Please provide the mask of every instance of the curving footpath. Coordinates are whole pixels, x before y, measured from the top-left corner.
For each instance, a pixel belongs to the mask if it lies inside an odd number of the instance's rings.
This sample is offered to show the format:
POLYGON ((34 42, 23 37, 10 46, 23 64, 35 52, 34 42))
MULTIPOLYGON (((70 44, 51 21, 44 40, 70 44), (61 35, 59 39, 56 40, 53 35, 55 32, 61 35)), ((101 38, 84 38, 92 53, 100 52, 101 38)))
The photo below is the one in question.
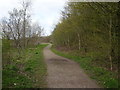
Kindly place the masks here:
POLYGON ((43 53, 44 53, 45 61, 47 65, 47 72, 48 74, 46 80, 47 78, 48 88, 99 88, 99 87, 94 80, 91 80, 84 72, 80 67, 79 64, 78 64, 75 62, 66 58, 59 56, 55 54, 50 50, 51 46, 51 44, 49 44, 46 48, 45 46, 43 53))

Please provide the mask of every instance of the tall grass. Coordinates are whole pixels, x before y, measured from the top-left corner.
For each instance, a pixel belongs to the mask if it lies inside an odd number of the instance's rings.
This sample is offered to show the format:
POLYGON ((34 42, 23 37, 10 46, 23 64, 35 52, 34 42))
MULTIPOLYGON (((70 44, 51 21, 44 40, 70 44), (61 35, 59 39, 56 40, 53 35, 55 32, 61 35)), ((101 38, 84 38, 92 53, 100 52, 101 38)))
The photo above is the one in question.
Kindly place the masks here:
POLYGON ((2 83, 3 88, 27 88, 46 87, 46 83, 45 79, 46 73, 46 64, 44 62, 43 51, 42 53, 43 49, 43 48, 47 46, 47 44, 41 44, 43 45, 38 45, 34 47, 30 48, 27 48, 23 51, 25 52, 20 54, 22 55, 18 56, 17 51, 16 49, 12 49, 11 52, 11 53, 14 57, 10 59, 11 63, 10 64, 6 64, 3 69, 2 74, 3 74, 2 83))

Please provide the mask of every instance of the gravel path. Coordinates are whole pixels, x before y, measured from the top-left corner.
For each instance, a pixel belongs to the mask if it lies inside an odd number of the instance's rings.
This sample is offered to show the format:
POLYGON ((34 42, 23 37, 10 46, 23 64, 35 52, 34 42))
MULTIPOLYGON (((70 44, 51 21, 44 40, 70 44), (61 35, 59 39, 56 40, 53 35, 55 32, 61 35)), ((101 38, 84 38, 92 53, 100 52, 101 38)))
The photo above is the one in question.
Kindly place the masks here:
POLYGON ((49 46, 45 47, 43 52, 44 52, 45 61, 47 65, 47 74, 48 72, 47 78, 48 88, 99 88, 99 86, 94 82, 96 81, 91 80, 84 72, 79 66, 76 62, 73 61, 63 57, 57 55, 53 53, 50 49, 51 45, 47 45, 49 46))

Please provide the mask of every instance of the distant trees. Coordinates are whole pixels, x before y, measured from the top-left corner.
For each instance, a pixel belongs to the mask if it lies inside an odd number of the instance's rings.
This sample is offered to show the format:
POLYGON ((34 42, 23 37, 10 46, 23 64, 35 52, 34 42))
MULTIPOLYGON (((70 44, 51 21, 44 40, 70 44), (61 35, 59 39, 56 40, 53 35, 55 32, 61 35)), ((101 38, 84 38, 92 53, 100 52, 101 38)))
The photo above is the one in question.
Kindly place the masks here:
POLYGON ((20 48, 24 48, 29 44, 30 38, 35 36, 36 33, 36 36, 40 37, 42 32, 43 32, 43 30, 40 25, 36 23, 36 25, 32 25, 31 22, 31 16, 29 12, 29 8, 31 7, 31 2, 29 1, 23 1, 21 5, 22 5, 22 8, 21 9, 17 9, 15 8, 11 11, 9 13, 9 17, 7 18, 3 18, 1 21, 1 25, 3 33, 3 38, 10 39, 14 40, 15 46, 20 49, 20 48), (34 31, 33 29, 34 27, 34 31))
POLYGON ((2 59, 4 64, 9 63, 9 65, 12 60, 12 56, 13 57, 11 53, 11 49, 12 51, 14 47, 16 51, 17 49, 18 55, 18 59, 23 52, 24 54, 24 52, 26 48, 31 46, 35 46, 38 39, 39 38, 40 38, 43 31, 43 29, 37 22, 36 24, 32 23, 31 15, 29 11, 29 10, 31 6, 31 2, 29 1, 23 1, 21 4, 22 7, 19 9, 15 8, 11 11, 9 11, 9 17, 5 17, 0 20, 0 29, 2 29, 2 46, 3 44, 2 51, 2 55, 3 55, 2 59))
POLYGON ((61 22, 57 24, 55 30, 53 31, 52 38, 54 43, 57 47, 62 46, 70 49, 77 50, 79 51, 79 55, 85 55, 90 56, 95 59, 96 59, 96 62, 103 62, 107 63, 107 66, 104 67, 106 67, 110 69, 110 70, 117 69, 118 61, 117 56, 118 58, 118 50, 117 52, 118 44, 118 37, 117 33, 118 19, 117 14, 118 10, 118 6, 119 6, 117 2, 113 2, 109 3, 105 2, 80 2, 68 2, 68 5, 66 6, 64 11, 62 11, 62 15, 61 22))

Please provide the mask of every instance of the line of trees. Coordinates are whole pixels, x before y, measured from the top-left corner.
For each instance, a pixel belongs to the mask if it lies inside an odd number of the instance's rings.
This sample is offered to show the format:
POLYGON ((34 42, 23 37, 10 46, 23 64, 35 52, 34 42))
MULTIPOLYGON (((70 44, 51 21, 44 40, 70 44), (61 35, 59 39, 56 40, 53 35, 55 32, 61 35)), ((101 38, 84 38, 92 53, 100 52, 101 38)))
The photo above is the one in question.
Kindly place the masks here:
POLYGON ((79 55, 89 56, 95 59, 97 63, 98 62, 102 62, 105 63, 105 67, 108 69, 113 70, 118 70, 118 60, 120 57, 120 56, 118 53, 118 40, 120 36, 118 34, 119 30, 118 29, 118 22, 119 7, 118 9, 119 3, 115 2, 68 2, 66 6, 62 12, 62 16, 61 20, 56 26, 52 34, 52 40, 56 47, 62 47, 67 48, 70 50, 75 50, 79 52, 79 55))
POLYGON ((41 26, 37 23, 31 24, 31 16, 29 10, 31 6, 31 2, 29 1, 25 2, 24 0, 22 3, 22 8, 20 9, 15 8, 11 11, 9 12, 9 16, 7 19, 6 17, 2 18, 1 23, 1 25, 0 23, 3 32, 2 35, 2 39, 14 40, 15 47, 19 48, 23 48, 27 47, 28 44, 30 40, 28 40, 32 37, 36 37, 36 36, 40 37, 43 30, 43 28, 41 28, 41 26))
POLYGON ((3 17, 0 21, 0 29, 2 29, 2 52, 3 56, 2 59, 4 64, 4 61, 7 61, 7 60, 3 60, 6 59, 7 56, 9 60, 8 61, 10 61, 10 55, 11 57, 10 50, 11 49, 16 48, 18 52, 18 56, 20 56, 22 52, 23 54, 25 49, 25 48, 36 45, 43 32, 43 28, 37 23, 32 23, 31 14, 30 15, 31 2, 29 1, 23 1, 21 4, 21 8, 15 8, 11 11, 9 11, 9 17, 3 17))

